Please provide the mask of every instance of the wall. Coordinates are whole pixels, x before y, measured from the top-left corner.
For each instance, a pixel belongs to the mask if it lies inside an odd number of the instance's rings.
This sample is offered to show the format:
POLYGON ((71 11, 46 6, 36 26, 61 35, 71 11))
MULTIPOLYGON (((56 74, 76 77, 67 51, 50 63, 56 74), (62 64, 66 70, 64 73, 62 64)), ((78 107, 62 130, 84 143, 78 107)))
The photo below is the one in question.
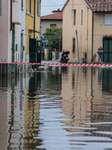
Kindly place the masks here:
POLYGON ((16 26, 18 34, 18 39, 17 43, 14 44, 18 44, 16 55, 17 56, 17 60, 15 61, 20 62, 21 58, 21 54, 22 56, 21 52, 23 52, 23 60, 21 61, 25 62, 25 56, 26 52, 25 54, 26 48, 26 0, 24 0, 23 3, 23 8, 21 8, 21 1, 18 1, 18 20, 21 24, 22 25, 18 25, 16 26), (23 34, 23 46, 25 47, 24 52, 21 48, 21 34, 23 34))
POLYGON ((32 5, 31 10, 31 15, 29 12, 29 0, 27 0, 26 16, 26 62, 29 62, 29 34, 31 34, 31 38, 34 38, 34 32, 30 32, 29 29, 35 30, 34 29, 34 0, 30 2, 32 2, 31 5, 32 3, 31 7, 32 5))
POLYGON ((87 9, 87 6, 85 2, 81 0, 70 0, 65 7, 63 11, 63 49, 71 51, 70 52, 70 56, 69 54, 70 61, 74 62, 78 62, 78 49, 79 51, 79 60, 81 63, 82 59, 82 52, 87 52, 88 62, 92 61, 91 60, 92 42, 92 12, 89 8, 89 6, 87 9), (73 16, 74 10, 76 10, 76 25, 73 25, 74 15, 73 16), (83 25, 81 25, 81 10, 83 10, 83 25), (75 38, 75 53, 73 53, 73 38, 75 38), (78 33, 78 41, 77 43, 76 31, 75 33, 76 29, 78 33))
POLYGON ((4 0, 2 2, 2 16, 0 16, 0 61, 8 61, 8 57, 7 52, 8 54, 8 47, 9 49, 8 44, 8 35, 7 37, 8 33, 8 13, 9 15, 8 9, 4 9, 7 7, 8 7, 9 2, 8 1, 4 1, 4 0))
POLYGON ((112 26, 105 26, 103 22, 103 17, 104 13, 94 13, 94 31, 93 46, 93 54, 97 52, 98 49, 101 45, 103 48, 103 36, 106 35, 108 36, 106 37, 111 37, 112 39, 112 26))

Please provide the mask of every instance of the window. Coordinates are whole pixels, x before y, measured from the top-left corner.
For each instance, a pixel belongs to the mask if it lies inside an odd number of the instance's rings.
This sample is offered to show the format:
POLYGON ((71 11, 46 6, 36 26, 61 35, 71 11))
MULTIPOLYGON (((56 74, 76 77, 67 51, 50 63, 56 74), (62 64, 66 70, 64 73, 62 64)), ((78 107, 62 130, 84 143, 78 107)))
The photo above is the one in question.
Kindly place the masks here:
POLYGON ((39 4, 38 0, 37 1, 37 15, 39 15, 39 4))
POLYGON ((23 8, 23 0, 21 0, 21 8, 23 8))
POLYGON ((0 0, 0 16, 2 12, 2 0, 0 0))
POLYGON ((75 53, 75 38, 73 38, 73 53, 75 53))
POLYGON ((50 24, 50 27, 56 26, 56 24, 50 24))
POLYGON ((31 0, 29 0, 29 12, 31 15, 31 0))
POLYGON ((74 25, 76 25, 76 10, 74 10, 74 25))
POLYGON ((83 10, 81 10, 81 25, 83 25, 83 10))
POLYGON ((112 14, 104 14, 104 25, 112 25, 112 14))

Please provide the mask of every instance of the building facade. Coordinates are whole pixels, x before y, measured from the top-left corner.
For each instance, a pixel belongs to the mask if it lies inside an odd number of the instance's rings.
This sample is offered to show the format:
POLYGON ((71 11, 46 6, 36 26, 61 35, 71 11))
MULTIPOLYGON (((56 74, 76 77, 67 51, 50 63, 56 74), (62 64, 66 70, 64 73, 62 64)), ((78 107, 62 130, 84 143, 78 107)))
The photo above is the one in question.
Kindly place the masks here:
POLYGON ((111 48, 112 44, 111 45, 112 33, 111 35, 112 25, 111 21, 112 19, 112 8, 111 6, 112 2, 111 0, 109 1, 105 0, 105 3, 103 0, 99 1, 89 0, 67 0, 62 10, 63 12, 63 49, 66 49, 70 51, 70 61, 75 62, 82 62, 84 55, 82 54, 86 53, 87 55, 87 62, 91 62, 94 54, 96 53, 97 55, 97 51, 100 46, 102 46, 104 50, 103 57, 103 62, 112 62, 111 52, 111 48))
POLYGON ((29 62, 29 61, 32 62, 33 61, 35 62, 35 59, 37 61, 37 56, 35 54, 34 55, 32 54, 30 55, 30 51, 32 53, 33 50, 30 49, 32 47, 32 45, 30 46, 31 43, 33 43, 33 42, 35 43, 34 45, 34 48, 33 49, 35 49, 34 53, 35 53, 35 51, 37 51, 37 48, 35 48, 35 45, 36 43, 35 42, 38 42, 40 40, 40 10, 41 10, 41 0, 27 0, 27 8, 26 8, 26 62, 29 62), (36 58, 33 60, 33 58, 36 58), (30 57, 30 56, 32 56, 30 57))
POLYGON ((26 53, 26 0, 23 1, 23 0, 20 1, 20 0, 18 2, 18 21, 22 24, 18 26, 16 26, 17 33, 17 37, 16 37, 18 44, 16 43, 15 42, 16 46, 16 52, 15 61, 18 62, 25 62, 26 56, 25 57, 26 53))
POLYGON ((18 1, 12 0, 8 1, 4 0, 0 0, 0 36, 0 61, 7 62, 24 62, 25 60, 25 54, 23 54, 23 51, 25 51, 26 39, 25 35, 26 21, 26 0, 16 0, 18 1), (8 9, 5 8, 7 7, 8 9), (24 34, 23 32, 24 30, 24 34))

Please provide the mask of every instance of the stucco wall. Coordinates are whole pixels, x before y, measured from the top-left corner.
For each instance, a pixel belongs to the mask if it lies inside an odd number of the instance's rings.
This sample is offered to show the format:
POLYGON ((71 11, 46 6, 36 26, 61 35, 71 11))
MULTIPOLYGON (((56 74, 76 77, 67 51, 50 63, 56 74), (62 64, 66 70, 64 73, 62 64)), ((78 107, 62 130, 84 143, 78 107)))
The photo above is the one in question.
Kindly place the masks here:
POLYGON ((97 52, 98 49, 101 45, 103 48, 103 36, 111 37, 112 39, 112 26, 110 25, 111 26, 104 25, 104 13, 94 13, 94 31, 93 46, 93 54, 97 52))
POLYGON ((22 61, 25 62, 25 58, 26 44, 26 0, 24 0, 23 3, 23 8, 21 8, 21 1, 18 1, 18 21, 22 24, 20 25, 16 25, 17 31, 17 35, 18 35, 17 39, 18 39, 16 43, 14 44, 18 44, 16 55, 17 56, 15 56, 17 60, 15 60, 20 62, 20 59, 22 58, 20 58, 22 55, 21 53, 23 52, 23 58, 22 61), (23 34, 23 46, 25 46, 24 52, 21 48, 21 34, 23 34))
POLYGON ((79 60, 81 63, 82 59, 82 52, 87 52, 88 61, 92 60, 91 59, 92 40, 92 13, 88 6, 88 9, 86 4, 81 0, 70 0, 67 4, 63 11, 63 49, 71 51, 70 52, 70 61, 77 62, 78 60, 78 49, 79 51, 79 60), (76 25, 73 25, 74 15, 74 10, 76 10, 76 25), (81 25, 81 10, 83 10, 83 25, 81 25), (75 38, 75 53, 73 53, 73 38, 75 38), (76 31, 75 33, 76 29, 78 33, 78 41, 77 43, 76 31), (77 46, 78 44, 78 48, 77 46))
POLYGON ((8 7, 8 1, 2 1, 2 16, 0 16, 0 61, 8 60, 7 51, 8 53, 8 36, 7 38, 8 30, 8 10, 3 8, 8 7))

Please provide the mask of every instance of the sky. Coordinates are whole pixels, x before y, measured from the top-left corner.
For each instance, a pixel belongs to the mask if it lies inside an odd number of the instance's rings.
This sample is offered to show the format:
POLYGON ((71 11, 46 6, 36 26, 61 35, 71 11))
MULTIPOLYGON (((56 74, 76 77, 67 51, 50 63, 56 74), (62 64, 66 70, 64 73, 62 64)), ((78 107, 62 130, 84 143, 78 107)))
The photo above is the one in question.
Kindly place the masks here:
POLYGON ((60 9, 61 10, 66 2, 68 0, 41 0, 41 16, 52 14, 52 11, 55 10, 56 10, 60 9))

